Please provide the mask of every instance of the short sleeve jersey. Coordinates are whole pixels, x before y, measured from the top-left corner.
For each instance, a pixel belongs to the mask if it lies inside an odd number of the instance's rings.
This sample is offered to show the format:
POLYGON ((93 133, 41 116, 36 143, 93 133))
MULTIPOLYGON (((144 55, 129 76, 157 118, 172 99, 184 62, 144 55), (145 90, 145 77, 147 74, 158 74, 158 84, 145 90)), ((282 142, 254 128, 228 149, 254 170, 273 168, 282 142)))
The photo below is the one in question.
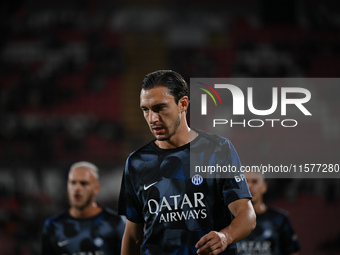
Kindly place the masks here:
MULTIPOLYGON (((232 165, 240 169, 240 160, 233 146, 229 140, 219 136, 197 131, 200 135, 189 144, 173 149, 161 149, 152 142, 132 153, 127 160, 121 188, 119 203, 119 213, 124 215, 132 222, 145 224, 144 237, 141 247, 142 254, 196 254, 195 245, 201 237, 213 230, 218 231, 226 227, 231 223, 233 216, 228 208, 229 203, 242 198, 250 199, 251 197, 246 181, 242 179, 228 178, 198 178, 202 181, 193 180, 190 175, 190 150, 195 151, 198 163, 207 162, 213 165, 232 165)), ((231 243, 223 254, 236 254, 236 245, 231 243)))
POLYGON ((46 220, 43 228, 42 241, 42 255, 111 255, 120 254, 122 237, 124 232, 126 222, 125 217, 119 216, 114 212, 107 208, 103 208, 103 211, 97 215, 93 217, 85 219, 76 219, 71 216, 68 211, 51 217, 46 220))
POLYGON ((257 215, 257 223, 256 227, 250 235, 237 244, 239 255, 276 255, 291 254, 300 251, 300 244, 296 235, 293 229, 289 219, 288 213, 282 210, 274 209, 269 207, 265 213, 257 215))

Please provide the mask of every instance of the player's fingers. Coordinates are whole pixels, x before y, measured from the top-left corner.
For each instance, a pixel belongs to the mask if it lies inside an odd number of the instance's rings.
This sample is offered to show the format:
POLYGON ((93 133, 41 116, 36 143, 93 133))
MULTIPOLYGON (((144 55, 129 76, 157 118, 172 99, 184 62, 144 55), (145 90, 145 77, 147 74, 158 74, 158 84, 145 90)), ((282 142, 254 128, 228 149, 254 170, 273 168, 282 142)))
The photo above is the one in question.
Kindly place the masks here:
POLYGON ((204 242, 202 246, 198 247, 196 247, 200 249, 196 252, 199 254, 219 254, 219 253, 224 251, 227 246, 227 243, 226 236, 218 232, 212 231, 206 235, 203 239, 205 240, 209 240, 204 245, 204 242))
POLYGON ((217 249, 209 253, 209 255, 217 255, 221 253, 223 251, 221 249, 217 249))
POLYGON ((205 235, 196 243, 195 247, 198 248, 202 247, 205 243, 207 243, 210 239, 209 233, 205 235))
POLYGON ((218 242, 216 243, 209 248, 211 248, 211 252, 209 254, 213 255, 218 254, 223 251, 222 248, 222 246, 220 242, 218 242))
POLYGON ((198 249, 197 253, 200 254, 209 254, 219 247, 220 247, 220 245, 217 240, 213 238, 214 239, 211 239, 198 249))

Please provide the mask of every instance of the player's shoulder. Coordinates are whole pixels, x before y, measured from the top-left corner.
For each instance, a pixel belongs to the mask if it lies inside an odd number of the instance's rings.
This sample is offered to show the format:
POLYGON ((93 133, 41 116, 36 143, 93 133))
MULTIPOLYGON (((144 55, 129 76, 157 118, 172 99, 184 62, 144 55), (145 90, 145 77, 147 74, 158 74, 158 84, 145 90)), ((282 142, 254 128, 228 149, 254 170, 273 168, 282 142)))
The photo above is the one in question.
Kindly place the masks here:
POLYGON ((104 206, 102 206, 103 211, 101 212, 104 214, 110 217, 117 217, 117 216, 119 217, 118 213, 114 210, 108 207, 104 206))
POLYGON ((215 134, 204 131, 197 129, 192 129, 194 130, 198 133, 201 138, 201 143, 211 143, 217 146, 223 146, 228 145, 228 147, 231 143, 229 139, 225 137, 215 134))
POLYGON ((46 227, 63 222, 65 219, 69 218, 69 215, 67 211, 63 211, 65 212, 62 212, 58 214, 53 215, 49 217, 45 220, 44 226, 46 227))
POLYGON ((125 221, 126 221, 124 216, 120 215, 114 210, 108 207, 102 207, 103 211, 102 212, 105 216, 107 218, 115 222, 120 222, 125 223, 125 221))
POLYGON ((151 153, 154 151, 154 146, 151 145, 153 144, 155 140, 153 140, 144 145, 138 148, 129 154, 128 159, 129 160, 130 160, 137 156, 137 155, 151 153))
POLYGON ((267 211, 269 215, 270 214, 273 218, 274 217, 285 219, 289 219, 289 212, 286 210, 281 208, 273 207, 268 207, 267 211))

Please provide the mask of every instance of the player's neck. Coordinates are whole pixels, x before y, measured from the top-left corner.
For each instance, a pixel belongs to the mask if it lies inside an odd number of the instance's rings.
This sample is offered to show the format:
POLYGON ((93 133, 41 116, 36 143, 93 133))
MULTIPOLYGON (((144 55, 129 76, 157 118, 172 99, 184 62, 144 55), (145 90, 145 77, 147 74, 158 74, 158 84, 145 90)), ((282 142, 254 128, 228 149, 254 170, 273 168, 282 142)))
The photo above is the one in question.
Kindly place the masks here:
POLYGON ((262 201, 258 201, 260 202, 253 204, 254 209, 256 214, 264 214, 262 213, 266 212, 267 208, 266 204, 262 201))
POLYGON ((82 209, 74 208, 76 207, 71 207, 69 210, 69 212, 72 217, 81 219, 94 217, 95 215, 99 214, 102 210, 103 209, 99 206, 98 206, 96 202, 92 202, 90 205, 82 209))
POLYGON ((199 135, 195 131, 190 129, 185 120, 178 128, 173 136, 169 139, 164 141, 160 141, 156 140, 155 143, 159 148, 166 149, 170 149, 177 148, 189 143, 197 137, 199 135))

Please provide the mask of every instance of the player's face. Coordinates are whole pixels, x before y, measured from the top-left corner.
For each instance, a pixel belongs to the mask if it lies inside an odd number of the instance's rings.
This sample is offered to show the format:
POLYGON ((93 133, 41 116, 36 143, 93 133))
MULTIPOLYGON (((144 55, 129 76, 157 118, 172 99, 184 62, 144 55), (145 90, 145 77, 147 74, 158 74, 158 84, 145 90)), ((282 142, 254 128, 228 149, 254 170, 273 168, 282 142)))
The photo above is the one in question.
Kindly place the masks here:
POLYGON ((180 124, 181 120, 181 114, 180 105, 175 103, 175 99, 168 91, 166 87, 160 86, 150 89, 146 90, 142 90, 140 96, 140 106, 143 112, 145 120, 146 120, 152 133, 156 138, 157 140, 162 141, 169 140, 176 132, 180 124))
POLYGON ((267 189, 267 185, 263 178, 256 174, 246 174, 247 183, 252 196, 252 201, 254 204, 258 202, 262 202, 263 196, 265 193, 267 189))
POLYGON ((74 168, 69 174, 68 181, 68 194, 70 206, 75 208, 79 210, 83 210, 93 202, 95 197, 99 190, 99 184, 95 176, 91 170, 85 167, 74 168))

